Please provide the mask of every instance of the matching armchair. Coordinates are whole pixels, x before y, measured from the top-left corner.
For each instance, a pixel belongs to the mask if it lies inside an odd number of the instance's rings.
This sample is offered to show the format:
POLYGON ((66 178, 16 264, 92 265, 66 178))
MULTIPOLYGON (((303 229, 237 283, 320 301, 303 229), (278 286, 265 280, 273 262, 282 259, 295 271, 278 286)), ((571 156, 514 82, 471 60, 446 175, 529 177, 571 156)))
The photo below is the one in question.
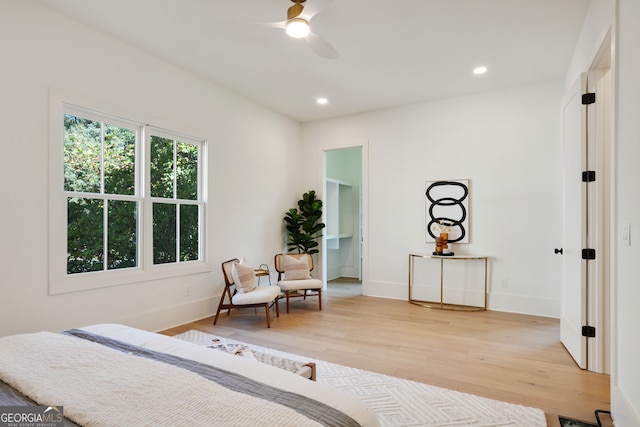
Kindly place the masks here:
POLYGON ((226 309, 228 316, 232 309, 249 308, 264 308, 266 313, 267 327, 270 328, 270 308, 275 305, 276 317, 279 317, 279 309, 278 300, 283 292, 286 299, 287 314, 290 310, 290 298, 318 296, 319 310, 322 310, 322 281, 311 277, 314 266, 312 257, 308 254, 277 254, 274 259, 275 268, 278 273, 278 285, 271 285, 259 286, 256 271, 243 260, 235 258, 222 263, 222 269, 225 285, 213 323, 215 326, 222 310, 226 309))
POLYGON ((278 299, 281 291, 278 285, 259 286, 253 267, 241 262, 236 258, 222 263, 222 268, 225 284, 225 288, 222 294, 213 324, 217 323, 221 310, 227 309, 227 315, 230 314, 231 309, 250 308, 259 308, 264 307, 266 312, 267 327, 270 328, 270 307, 275 305, 276 317, 279 317, 278 299))
POLYGON ((287 314, 290 310, 290 298, 300 297, 317 296, 319 304, 319 310, 322 310, 322 288, 323 284, 321 280, 312 278, 310 273, 314 268, 312 256, 308 254, 277 254, 274 259, 275 269, 278 273, 278 285, 285 295, 286 299, 287 314))

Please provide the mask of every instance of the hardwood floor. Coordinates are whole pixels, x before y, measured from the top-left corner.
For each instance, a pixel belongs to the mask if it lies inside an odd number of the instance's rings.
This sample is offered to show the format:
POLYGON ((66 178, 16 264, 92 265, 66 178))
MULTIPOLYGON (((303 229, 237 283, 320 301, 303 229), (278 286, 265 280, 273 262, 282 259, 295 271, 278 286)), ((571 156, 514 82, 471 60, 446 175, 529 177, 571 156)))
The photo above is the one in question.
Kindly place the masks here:
POLYGON ((252 309, 236 310, 229 315, 221 315, 216 326, 212 325, 212 317, 164 331, 168 336, 195 329, 244 342, 416 381, 486 397, 544 409, 549 427, 559 426, 558 415, 587 421, 596 425, 594 414, 595 409, 610 410, 609 376, 580 370, 559 341, 559 322, 555 319, 498 312, 463 312, 432 310, 403 301, 361 296, 359 287, 348 283, 332 283, 323 295, 323 311, 318 311, 317 298, 292 302, 291 313, 287 314, 282 301, 280 318, 272 317, 272 327, 267 329, 263 311, 256 313, 252 309))

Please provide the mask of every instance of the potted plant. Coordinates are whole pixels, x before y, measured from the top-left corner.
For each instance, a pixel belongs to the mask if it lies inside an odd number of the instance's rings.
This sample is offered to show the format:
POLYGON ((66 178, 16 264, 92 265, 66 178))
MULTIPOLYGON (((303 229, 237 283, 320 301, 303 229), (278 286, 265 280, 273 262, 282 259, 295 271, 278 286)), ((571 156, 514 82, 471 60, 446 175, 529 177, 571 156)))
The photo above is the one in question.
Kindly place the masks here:
POLYGON ((326 225, 321 222, 323 202, 316 197, 315 191, 311 190, 303 194, 303 198, 298 201, 298 208, 292 208, 287 211, 284 218, 285 223, 285 227, 288 233, 288 239, 287 243, 288 251, 292 252, 296 250, 300 253, 314 254, 319 252, 318 247, 318 238, 322 236, 320 232, 326 225))

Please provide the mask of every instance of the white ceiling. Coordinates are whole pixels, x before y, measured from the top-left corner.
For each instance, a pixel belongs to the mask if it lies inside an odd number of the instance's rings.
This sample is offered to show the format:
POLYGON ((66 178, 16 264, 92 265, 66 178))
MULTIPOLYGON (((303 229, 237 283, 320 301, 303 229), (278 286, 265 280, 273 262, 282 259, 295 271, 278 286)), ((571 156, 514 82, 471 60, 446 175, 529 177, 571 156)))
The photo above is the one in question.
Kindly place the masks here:
POLYGON ((307 0, 306 7, 325 7, 311 21, 312 31, 331 43, 340 55, 337 59, 326 59, 316 55, 303 40, 290 39, 283 30, 269 27, 266 23, 284 20, 291 0, 38 0, 38 2, 272 109, 300 121, 322 119, 407 104, 564 78, 590 0, 307 0), (484 64, 489 70, 484 76, 475 76, 471 69, 484 64), (326 106, 316 105, 315 99, 321 95, 330 99, 326 106))

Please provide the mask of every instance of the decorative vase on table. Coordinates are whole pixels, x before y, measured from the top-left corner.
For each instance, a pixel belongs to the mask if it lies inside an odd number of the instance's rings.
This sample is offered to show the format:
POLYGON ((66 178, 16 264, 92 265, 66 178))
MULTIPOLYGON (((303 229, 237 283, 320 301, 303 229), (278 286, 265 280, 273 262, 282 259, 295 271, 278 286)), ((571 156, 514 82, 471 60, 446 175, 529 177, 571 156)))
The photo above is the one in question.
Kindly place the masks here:
POLYGON ((453 256, 454 254, 450 249, 448 245, 448 236, 451 226, 444 221, 442 221, 435 225, 439 231, 439 236, 436 237, 435 252, 434 250, 433 255, 444 256, 453 256))

